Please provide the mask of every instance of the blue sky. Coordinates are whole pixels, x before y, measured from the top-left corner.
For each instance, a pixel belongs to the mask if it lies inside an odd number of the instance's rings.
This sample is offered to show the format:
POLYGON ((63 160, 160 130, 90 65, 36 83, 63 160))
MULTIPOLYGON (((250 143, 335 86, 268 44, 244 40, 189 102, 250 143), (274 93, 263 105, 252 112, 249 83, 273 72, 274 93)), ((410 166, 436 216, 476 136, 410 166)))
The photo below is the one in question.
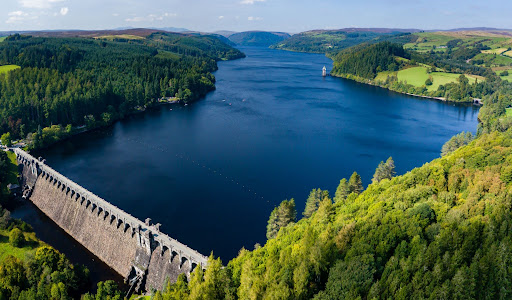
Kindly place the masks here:
POLYGON ((265 30, 284 31, 294 33, 312 29, 330 29, 350 27, 375 27, 398 28, 443 29, 466 27, 484 27, 512 28, 512 19, 510 15, 512 8, 512 1, 508 0, 475 1, 471 0, 408 0, 360 0, 356 1, 334 0, 2 0, 0 11, 0 30, 85 29, 106 29, 124 27, 183 27, 193 30, 205 31, 226 30, 242 31, 247 30, 265 30))

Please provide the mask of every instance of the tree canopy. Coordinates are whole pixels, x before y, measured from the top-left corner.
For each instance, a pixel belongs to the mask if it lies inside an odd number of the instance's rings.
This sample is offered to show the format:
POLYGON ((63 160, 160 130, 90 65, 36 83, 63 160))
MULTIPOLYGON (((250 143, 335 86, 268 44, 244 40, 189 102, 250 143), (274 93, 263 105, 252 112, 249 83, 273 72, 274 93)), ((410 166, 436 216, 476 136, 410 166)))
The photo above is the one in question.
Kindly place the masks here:
POLYGON ((290 200, 284 200, 278 207, 274 208, 269 218, 267 226, 267 239, 271 239, 276 237, 280 229, 295 221, 296 219, 296 213, 295 202, 293 198, 290 200))
POLYGON ((386 161, 386 162, 381 161, 378 166, 372 179, 372 183, 379 182, 384 179, 391 179, 396 174, 395 169, 395 165, 393 160, 390 156, 386 161))
POLYGON ((14 64, 22 68, 0 75, 0 133, 9 132, 13 138, 25 138, 28 133, 35 133, 39 126, 43 128, 58 124, 65 126, 69 124, 76 126, 86 125, 90 128, 109 124, 131 112, 142 109, 155 103, 159 97, 177 97, 186 102, 198 99, 214 89, 215 77, 210 73, 217 69, 216 60, 243 57, 242 53, 212 36, 186 36, 168 33, 154 33, 146 39, 135 42, 111 41, 80 38, 49 38, 29 37, 17 38, 13 36, 0 43, 0 64, 14 64))

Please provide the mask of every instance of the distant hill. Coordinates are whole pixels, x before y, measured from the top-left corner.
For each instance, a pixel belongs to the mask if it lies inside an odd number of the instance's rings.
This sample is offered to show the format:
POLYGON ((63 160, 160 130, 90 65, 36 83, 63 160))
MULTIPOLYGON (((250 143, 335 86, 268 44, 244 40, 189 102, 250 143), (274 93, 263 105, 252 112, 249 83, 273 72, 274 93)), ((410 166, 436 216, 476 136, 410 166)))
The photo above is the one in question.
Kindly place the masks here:
POLYGON ((278 32, 249 31, 247 32, 242 32, 233 34, 228 37, 232 42, 238 45, 247 46, 262 46, 267 47, 274 44, 278 43, 289 38, 290 36, 288 33, 278 32))
POLYGON ((168 27, 158 28, 154 28, 152 27, 151 29, 161 30, 171 32, 186 32, 190 31, 189 29, 176 27, 168 27))
POLYGON ((23 32, 23 34, 35 36, 40 37, 96 37, 105 36, 128 35, 133 36, 144 37, 148 36, 153 33, 163 31, 161 30, 142 28, 131 28, 133 29, 109 30, 72 30, 50 31, 27 31, 23 32))
POLYGON ((227 38, 232 35, 238 32, 226 30, 218 30, 220 31, 216 31, 212 33, 215 34, 221 35, 227 38))
POLYGON ((302 52, 325 53, 335 53, 346 48, 366 42, 371 43, 378 42, 383 40, 392 39, 402 36, 410 35, 411 32, 417 32, 420 30, 414 29, 397 29, 375 28, 348 28, 337 30, 316 30, 308 31, 297 34, 286 40, 275 44, 270 48, 302 52))

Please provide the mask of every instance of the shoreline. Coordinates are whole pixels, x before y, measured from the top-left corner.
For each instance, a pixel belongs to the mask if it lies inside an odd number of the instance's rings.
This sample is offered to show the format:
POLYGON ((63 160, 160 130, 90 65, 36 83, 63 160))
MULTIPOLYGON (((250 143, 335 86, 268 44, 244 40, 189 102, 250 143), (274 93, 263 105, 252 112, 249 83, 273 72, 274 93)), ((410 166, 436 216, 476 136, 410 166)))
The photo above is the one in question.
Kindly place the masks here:
POLYGON ((368 79, 358 80, 351 78, 346 76, 329 73, 328 75, 332 77, 340 78, 368 85, 373 86, 404 95, 420 98, 441 101, 447 103, 470 105, 480 107, 483 105, 482 99, 475 98, 470 102, 455 101, 449 100, 443 97, 437 97, 403 92, 399 91, 377 84, 373 81, 368 79))
MULTIPOLYGON (((419 98, 434 100, 441 101, 447 103, 470 105, 480 107, 483 105, 482 99, 474 98, 472 102, 464 102, 448 100, 443 97, 438 97, 408 93, 399 91, 377 84, 373 80, 365 79, 357 80, 353 78, 349 78, 348 76, 339 75, 328 73, 326 77, 333 77, 340 78, 353 81, 360 83, 377 87, 390 91, 401 94, 419 98)), ((303 51, 299 51, 287 49, 281 49, 268 47, 270 48, 268 49, 285 51, 299 53, 320 54, 324 54, 328 58, 334 63, 334 61, 329 55, 329 53, 322 53, 303 51)))
MULTIPOLYGON (((188 103, 182 104, 181 100, 175 101, 161 101, 157 99, 155 103, 142 109, 135 109, 121 118, 116 119, 112 123, 98 126, 91 128, 87 128, 85 124, 74 128, 76 131, 55 142, 40 148, 30 149, 30 150, 26 148, 28 144, 24 140, 15 144, 8 148, 21 148, 29 153, 33 152, 37 152, 48 148, 58 143, 63 142, 74 137, 78 135, 103 129, 112 126, 117 122, 127 119, 128 117, 144 113, 149 110, 158 108, 165 105, 172 105, 174 106, 178 104, 182 106, 188 105, 188 103), (25 146, 19 145, 21 142, 25 146)), ((196 100, 192 101, 193 102, 197 101, 206 96, 206 95, 196 100)))

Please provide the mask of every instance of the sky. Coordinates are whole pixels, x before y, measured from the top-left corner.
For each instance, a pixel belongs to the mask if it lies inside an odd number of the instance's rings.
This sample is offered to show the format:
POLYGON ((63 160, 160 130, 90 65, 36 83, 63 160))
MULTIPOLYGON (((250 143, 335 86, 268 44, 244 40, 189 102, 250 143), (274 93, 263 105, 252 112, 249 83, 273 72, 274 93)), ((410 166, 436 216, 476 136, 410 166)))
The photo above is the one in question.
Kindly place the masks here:
POLYGON ((512 19, 510 15, 512 8, 512 0, 489 0, 485 1, 463 0, 352 0, 348 1, 344 0, 0 0, 0 31, 25 30, 85 29, 92 30, 131 27, 152 27, 156 28, 171 27, 186 28, 190 30, 210 32, 221 30, 243 31, 254 30, 283 31, 293 33, 314 29, 335 29, 351 27, 412 28, 429 30, 474 27, 512 28, 512 19))

